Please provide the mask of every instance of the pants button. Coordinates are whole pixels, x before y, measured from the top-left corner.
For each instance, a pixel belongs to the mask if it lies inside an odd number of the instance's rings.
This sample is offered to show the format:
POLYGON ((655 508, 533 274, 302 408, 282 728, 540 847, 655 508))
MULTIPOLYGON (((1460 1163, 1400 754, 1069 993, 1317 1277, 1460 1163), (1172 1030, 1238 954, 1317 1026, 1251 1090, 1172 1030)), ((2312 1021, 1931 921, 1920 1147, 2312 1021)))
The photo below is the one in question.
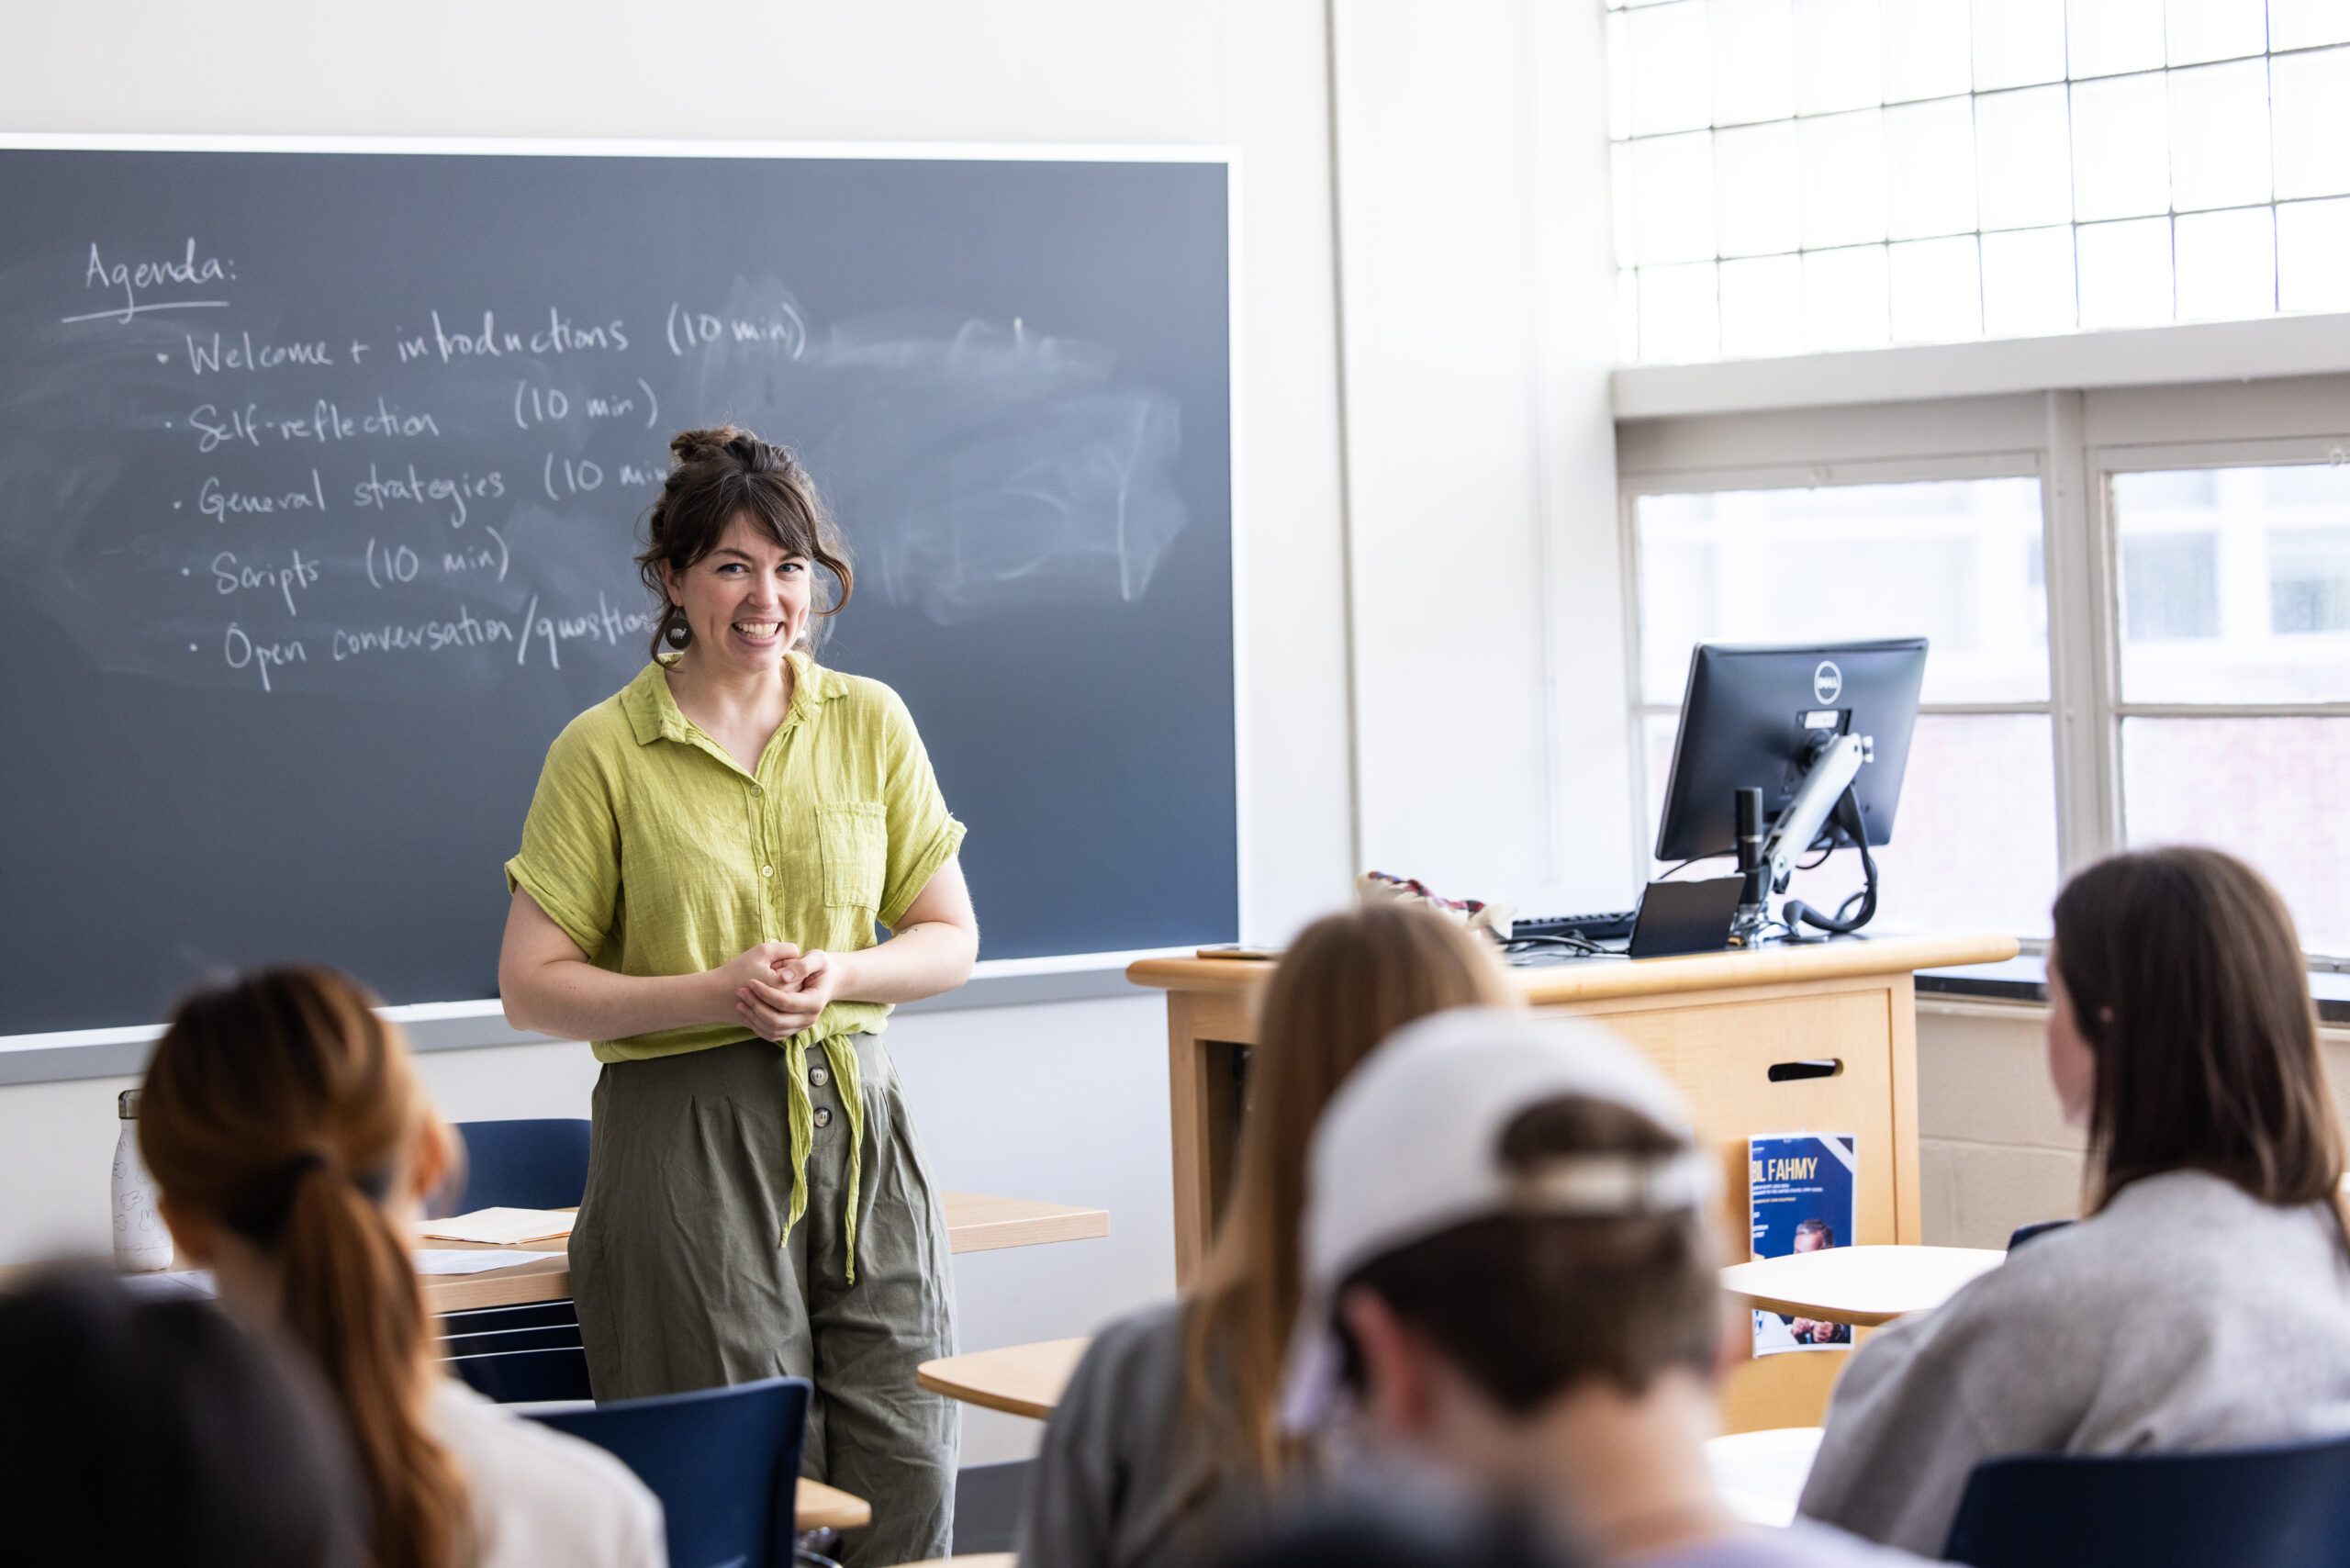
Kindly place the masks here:
POLYGON ((828 1127, 833 1118, 830 1107, 817 1107, 814 1112, 813 1117, 814 1125, 819 1128, 828 1127))
POLYGON ((811 1069, 810 1079, 812 1085, 819 1088, 827 1086, 831 1081, 828 1070, 822 1066, 817 1066, 811 1069))

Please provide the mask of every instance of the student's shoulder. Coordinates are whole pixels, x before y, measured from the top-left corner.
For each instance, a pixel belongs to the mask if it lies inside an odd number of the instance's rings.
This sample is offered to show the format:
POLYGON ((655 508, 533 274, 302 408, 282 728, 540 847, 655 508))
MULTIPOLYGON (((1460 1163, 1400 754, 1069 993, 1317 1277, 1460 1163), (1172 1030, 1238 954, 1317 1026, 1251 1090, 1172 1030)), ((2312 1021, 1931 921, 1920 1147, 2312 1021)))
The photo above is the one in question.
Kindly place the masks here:
POLYGON ((1080 1362, 1079 1376, 1090 1382, 1128 1386, 1139 1381, 1165 1379, 1170 1368, 1180 1370, 1183 1353, 1183 1312, 1180 1302, 1148 1305, 1113 1320, 1097 1331, 1080 1362))
POLYGON ((453 1380, 446 1380, 435 1388, 431 1416, 433 1432, 457 1461, 467 1479, 477 1520, 487 1540, 485 1565, 544 1560, 551 1551, 580 1551, 571 1561, 627 1568, 660 1561, 649 1549, 663 1540, 660 1503, 625 1463, 606 1450, 491 1404, 453 1380))
POLYGON ((1837 1529, 1799 1518, 1785 1528, 1759 1528, 1695 1546, 1631 1560, 1637 1568, 1920 1568, 1927 1562, 1908 1552, 1878 1545, 1837 1529))
POLYGON ((1144 1308, 1112 1321, 1094 1334, 1057 1407, 1056 1420, 1068 1428, 1100 1424, 1121 1430, 1138 1421, 1147 1423, 1172 1416, 1184 1382, 1184 1341, 1181 1305, 1170 1303, 1144 1308))
POLYGON ((2076 1305, 2096 1300, 2122 1312, 2136 1307, 2158 1312, 2181 1294, 2200 1300, 2215 1291, 2231 1295, 2279 1268, 2291 1269, 2308 1257, 2331 1267, 2335 1243, 2313 1211, 2266 1204, 2223 1179, 2200 1170, 2179 1170, 2139 1179, 2119 1191, 2098 1214, 2031 1239, 1966 1293, 1992 1304, 2021 1297, 2059 1297, 2076 1305))

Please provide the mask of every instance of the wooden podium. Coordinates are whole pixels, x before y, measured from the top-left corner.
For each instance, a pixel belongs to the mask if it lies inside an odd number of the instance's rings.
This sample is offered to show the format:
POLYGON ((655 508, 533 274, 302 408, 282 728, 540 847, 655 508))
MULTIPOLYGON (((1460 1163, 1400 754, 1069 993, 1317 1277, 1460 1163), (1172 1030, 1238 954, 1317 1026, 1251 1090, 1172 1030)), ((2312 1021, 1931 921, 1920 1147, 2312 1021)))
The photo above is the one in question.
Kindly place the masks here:
MULTIPOLYGON (((2019 950, 2009 936, 1968 935, 1852 940, 1648 960, 1593 959, 1511 971, 1536 1011, 1598 1017, 1658 1064, 1688 1102, 1701 1137, 1717 1149, 1722 1165, 1724 1262, 1742 1261, 1747 1226, 1747 1137, 1809 1130, 1858 1135, 1857 1244, 1920 1243, 1913 971, 2003 960, 2019 950)), ((1168 991, 1177 1279, 1188 1285, 1199 1268, 1231 1179, 1247 1049, 1256 1044, 1255 1003, 1273 967, 1256 960, 1172 958, 1138 961, 1126 970, 1131 981, 1168 991)), ((1816 1425, 1846 1352, 1822 1350, 1750 1361, 1726 1383, 1722 1402, 1725 1430, 1816 1425)))

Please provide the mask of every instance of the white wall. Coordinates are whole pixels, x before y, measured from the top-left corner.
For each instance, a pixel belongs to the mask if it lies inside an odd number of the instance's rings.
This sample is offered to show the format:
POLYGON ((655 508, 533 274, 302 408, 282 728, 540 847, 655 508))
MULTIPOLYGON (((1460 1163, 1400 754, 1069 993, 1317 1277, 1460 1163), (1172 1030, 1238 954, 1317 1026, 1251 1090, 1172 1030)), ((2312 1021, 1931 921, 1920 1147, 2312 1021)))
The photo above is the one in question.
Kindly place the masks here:
POLYGON ((1363 857, 1367 866, 1426 879, 1447 894, 1507 901, 1528 914, 1625 907, 1634 885, 1614 450, 1606 377, 1613 359, 1613 263, 1607 230, 1606 87, 1599 6, 1569 0, 1457 0, 1437 14, 1413 0, 1338 0, 1333 13, 1346 430, 1363 857))

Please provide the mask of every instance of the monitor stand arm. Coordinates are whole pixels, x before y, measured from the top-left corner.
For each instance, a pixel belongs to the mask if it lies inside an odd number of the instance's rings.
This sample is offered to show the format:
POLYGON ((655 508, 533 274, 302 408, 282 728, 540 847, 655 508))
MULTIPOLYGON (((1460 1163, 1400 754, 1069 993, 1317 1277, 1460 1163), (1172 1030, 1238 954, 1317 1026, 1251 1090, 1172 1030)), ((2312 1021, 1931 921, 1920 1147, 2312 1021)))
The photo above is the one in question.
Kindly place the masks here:
POLYGON ((1802 783, 1789 805, 1780 814, 1765 842, 1763 852, 1772 893, 1785 893, 1796 860, 1808 850, 1830 820, 1844 792, 1856 778, 1862 766, 1873 758, 1873 744, 1870 738, 1837 734, 1813 756, 1802 783))
MULTIPOLYGON (((1795 797, 1782 812, 1760 848, 1756 891, 1764 895, 1785 892, 1797 859, 1807 851, 1829 823, 1864 764, 1873 760, 1873 738, 1841 734, 1830 737, 1814 751, 1795 797)), ((1761 899, 1740 904, 1732 933, 1749 943, 1759 937, 1767 913, 1761 899)))

